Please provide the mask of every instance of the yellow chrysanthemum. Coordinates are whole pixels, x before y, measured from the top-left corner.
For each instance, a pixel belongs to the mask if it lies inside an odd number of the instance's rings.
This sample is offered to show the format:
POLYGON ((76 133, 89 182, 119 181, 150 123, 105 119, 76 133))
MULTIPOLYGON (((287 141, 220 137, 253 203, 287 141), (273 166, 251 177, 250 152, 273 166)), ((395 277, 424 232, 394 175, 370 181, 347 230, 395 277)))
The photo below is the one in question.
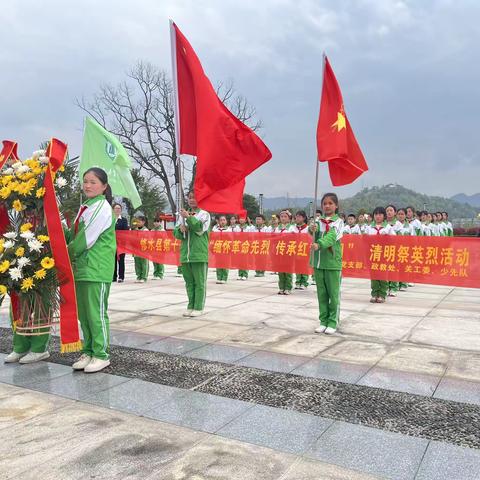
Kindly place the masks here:
POLYGON ((4 285, 0 285, 0 297, 5 295, 6 293, 7 295, 7 287, 4 285))
POLYGON ((17 212, 21 212, 24 208, 24 207, 21 201, 17 199, 17 200, 14 201, 12 206, 17 212))
POLYGON ((15 254, 17 257, 21 257, 23 256, 25 252, 25 248, 23 247, 18 247, 15 252, 15 254))
POLYGON ((0 189, 0 197, 5 200, 6 199, 9 197, 12 191, 11 187, 9 186, 5 186, 0 189))
POLYGON ((4 260, 4 261, 0 263, 0 273, 4 273, 8 270, 10 266, 10 262, 8 260, 4 260))
POLYGON ((59 168, 58 171, 63 172, 64 172, 65 168, 66 167, 62 164, 59 168))
POLYGON ((34 275, 34 276, 36 279, 41 280, 45 278, 47 273, 45 269, 42 268, 42 269, 37 270, 34 275))
POLYGON ((13 180, 13 176, 11 175, 5 175, 1 177, 1 181, 2 185, 6 186, 7 185, 13 180))
POLYGON ((34 283, 33 278, 29 277, 22 280, 21 289, 23 291, 27 291, 34 287, 34 283))
POLYGON ((44 257, 41 261, 41 266, 46 269, 50 269, 54 267, 55 263, 54 259, 50 257, 44 257))
POLYGON ((43 169, 41 167, 37 167, 32 169, 33 174, 35 174, 37 176, 41 175, 43 173, 43 169))
POLYGON ((36 190, 36 197, 38 198, 42 198, 44 196, 45 192, 45 188, 43 187, 42 187, 36 190))
POLYGON ((45 235, 38 235, 37 238, 40 242, 44 243, 49 241, 49 236, 45 235))
POLYGON ((37 168, 40 168, 40 163, 36 160, 32 159, 28 159, 30 160, 25 161, 25 164, 31 168, 33 170, 37 168))
POLYGON ((26 196, 30 195, 35 185, 32 185, 29 180, 29 182, 25 182, 22 184, 21 185, 18 190, 21 195, 26 196))
POLYGON ((30 223, 25 223, 21 225, 20 230, 22 233, 32 229, 33 227, 34 226, 30 223))

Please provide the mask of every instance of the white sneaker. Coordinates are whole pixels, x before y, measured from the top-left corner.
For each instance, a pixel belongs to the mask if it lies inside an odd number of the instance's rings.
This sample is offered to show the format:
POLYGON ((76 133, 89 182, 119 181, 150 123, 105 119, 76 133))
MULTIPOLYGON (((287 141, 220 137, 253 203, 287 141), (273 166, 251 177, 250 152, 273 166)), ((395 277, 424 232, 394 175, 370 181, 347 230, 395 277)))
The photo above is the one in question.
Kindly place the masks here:
POLYGON ((4 363, 14 363, 19 362, 20 359, 26 355, 27 355, 28 352, 21 353, 17 353, 12 351, 11 353, 7 355, 4 359, 4 363))
POLYGON ((19 363, 24 364, 34 363, 48 358, 50 357, 50 355, 48 351, 39 353, 34 352, 30 352, 24 356, 19 360, 19 363))
POLYGON ((91 357, 86 354, 82 354, 78 360, 74 363, 73 362, 72 368, 75 370, 84 370, 87 365, 89 364, 92 359, 92 357, 91 357))
POLYGON ((325 334, 329 334, 327 335, 334 334, 336 332, 336 328, 328 327, 325 330, 325 334))
POLYGON ((191 313, 190 317, 198 317, 204 315, 204 311, 193 310, 191 313))
POLYGON ((392 291, 391 290, 388 294, 389 297, 395 297, 397 296, 396 292, 392 291))
POLYGON ((292 292, 289 290, 285 290, 284 293, 284 295, 290 295, 292 292))
POLYGON ((188 309, 181 315, 184 317, 190 317, 192 313, 193 310, 189 309, 188 309))
POLYGON ((409 287, 413 287, 416 286, 412 283, 408 283, 407 286, 409 287))
POLYGON ((102 370, 110 365, 110 360, 103 360, 98 358, 92 357, 91 361, 88 364, 84 369, 85 374, 86 373, 94 373, 102 370))
POLYGON ((315 329, 315 333, 324 333, 327 327, 322 325, 320 326, 319 327, 315 329))
POLYGON ((241 277, 241 281, 245 281, 248 279, 245 277, 241 277))

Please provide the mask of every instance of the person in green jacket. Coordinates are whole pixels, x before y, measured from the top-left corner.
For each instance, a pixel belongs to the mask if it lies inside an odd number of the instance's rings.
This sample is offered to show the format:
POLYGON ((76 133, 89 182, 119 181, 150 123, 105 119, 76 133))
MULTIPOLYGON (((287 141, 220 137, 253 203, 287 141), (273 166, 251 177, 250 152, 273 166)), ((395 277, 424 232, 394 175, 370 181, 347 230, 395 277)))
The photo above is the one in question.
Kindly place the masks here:
MULTIPOLYGON (((134 265, 136 277, 135 283, 146 283, 148 278, 149 270, 149 260, 146 258, 140 256, 134 255, 134 265)), ((136 230, 144 231, 148 231, 148 221, 145 215, 136 215, 133 224, 136 230)))
POLYGON ((83 344, 82 355, 72 366, 74 370, 83 370, 87 373, 97 372, 110 365, 109 352, 109 321, 107 312, 109 293, 113 276, 116 248, 115 223, 111 206, 112 196, 107 174, 100 168, 94 167, 87 170, 83 177, 83 191, 87 201, 81 206, 73 225, 66 236, 69 254, 72 265, 75 281, 78 315, 83 335, 83 344))
POLYGON ((321 203, 323 215, 316 221, 311 229, 314 233, 314 242, 312 246, 313 253, 312 258, 319 308, 319 314, 320 326, 315 329, 315 333, 321 333, 332 334, 336 332, 340 317, 340 289, 342 274, 342 254, 341 241, 344 224, 343 220, 338 216, 338 196, 333 193, 326 193, 322 198, 321 203))
MULTIPOLYGON (((164 275, 164 265, 162 264, 157 263, 153 263, 154 268, 153 273, 154 278, 157 279, 163 279, 164 275)), ((154 219, 153 226, 153 231, 163 231, 162 221, 161 218, 157 217, 154 219)))
POLYGON ((189 211, 182 208, 180 211, 180 218, 178 223, 174 230, 174 236, 181 241, 180 260, 188 298, 188 304, 187 309, 182 316, 189 317, 195 317, 203 315, 206 293, 206 285, 208 269, 208 251, 209 229, 211 221, 210 214, 203 210, 199 209, 193 192, 190 192, 188 196, 189 211))

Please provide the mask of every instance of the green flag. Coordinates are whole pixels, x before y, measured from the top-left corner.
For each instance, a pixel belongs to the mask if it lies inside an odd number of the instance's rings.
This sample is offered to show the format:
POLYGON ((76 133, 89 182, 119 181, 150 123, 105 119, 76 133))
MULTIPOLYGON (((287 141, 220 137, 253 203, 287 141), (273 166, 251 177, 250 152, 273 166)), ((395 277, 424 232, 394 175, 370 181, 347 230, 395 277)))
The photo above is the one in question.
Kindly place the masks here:
POLYGON ((92 167, 98 167, 104 169, 108 176, 108 181, 114 195, 128 198, 135 209, 139 207, 142 203, 131 174, 130 170, 132 163, 125 149, 118 139, 111 133, 106 130, 92 118, 86 118, 82 152, 79 170, 80 178, 82 178, 85 171, 92 167))

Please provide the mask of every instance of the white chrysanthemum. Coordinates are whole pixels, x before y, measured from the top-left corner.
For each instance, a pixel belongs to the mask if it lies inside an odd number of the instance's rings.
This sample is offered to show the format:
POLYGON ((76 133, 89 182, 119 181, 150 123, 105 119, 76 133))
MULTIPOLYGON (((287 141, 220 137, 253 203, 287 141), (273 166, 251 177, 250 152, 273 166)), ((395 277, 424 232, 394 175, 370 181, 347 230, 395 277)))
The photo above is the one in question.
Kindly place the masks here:
POLYGON ((12 240, 16 239, 17 235, 18 234, 14 231, 9 231, 11 232, 5 232, 7 233, 3 234, 4 237, 12 240))
POLYGON ((21 165, 17 170, 17 174, 24 174, 30 171, 30 167, 29 167, 26 165, 21 165))
POLYGON ((35 234, 32 231, 28 230, 27 231, 20 233, 20 237, 21 237, 27 240, 31 240, 35 238, 35 234))
POLYGON ((28 241, 27 244, 30 250, 33 251, 40 252, 44 247, 42 243, 38 240, 36 239, 35 239, 28 241))
POLYGON ((67 184, 67 180, 63 177, 60 176, 56 178, 56 182, 57 187, 62 188, 66 186, 67 184))
POLYGON ((6 175, 12 175, 14 172, 13 168, 9 167, 10 168, 7 168, 2 172, 6 175))
POLYGON ((21 167, 23 166, 22 162, 18 161, 12 164, 12 168, 15 170, 17 170, 21 167))
POLYGON ((39 160, 40 164, 44 164, 44 165, 48 164, 50 160, 49 157, 45 156, 42 156, 38 158, 38 162, 39 160))
POLYGON ((46 151, 42 149, 43 150, 38 150, 33 152, 32 157, 34 159, 38 159, 40 157, 45 155, 46 151))
POLYGON ((15 244, 12 240, 9 240, 5 241, 3 245, 5 249, 9 249, 13 247, 15 244))
POLYGON ((17 261, 18 266, 20 269, 31 263, 30 259, 26 257, 21 257, 19 258, 18 259, 18 263, 17 261))
POLYGON ((17 267, 13 268, 10 268, 9 270, 9 274, 13 281, 21 279, 23 275, 22 274, 21 269, 17 267))

